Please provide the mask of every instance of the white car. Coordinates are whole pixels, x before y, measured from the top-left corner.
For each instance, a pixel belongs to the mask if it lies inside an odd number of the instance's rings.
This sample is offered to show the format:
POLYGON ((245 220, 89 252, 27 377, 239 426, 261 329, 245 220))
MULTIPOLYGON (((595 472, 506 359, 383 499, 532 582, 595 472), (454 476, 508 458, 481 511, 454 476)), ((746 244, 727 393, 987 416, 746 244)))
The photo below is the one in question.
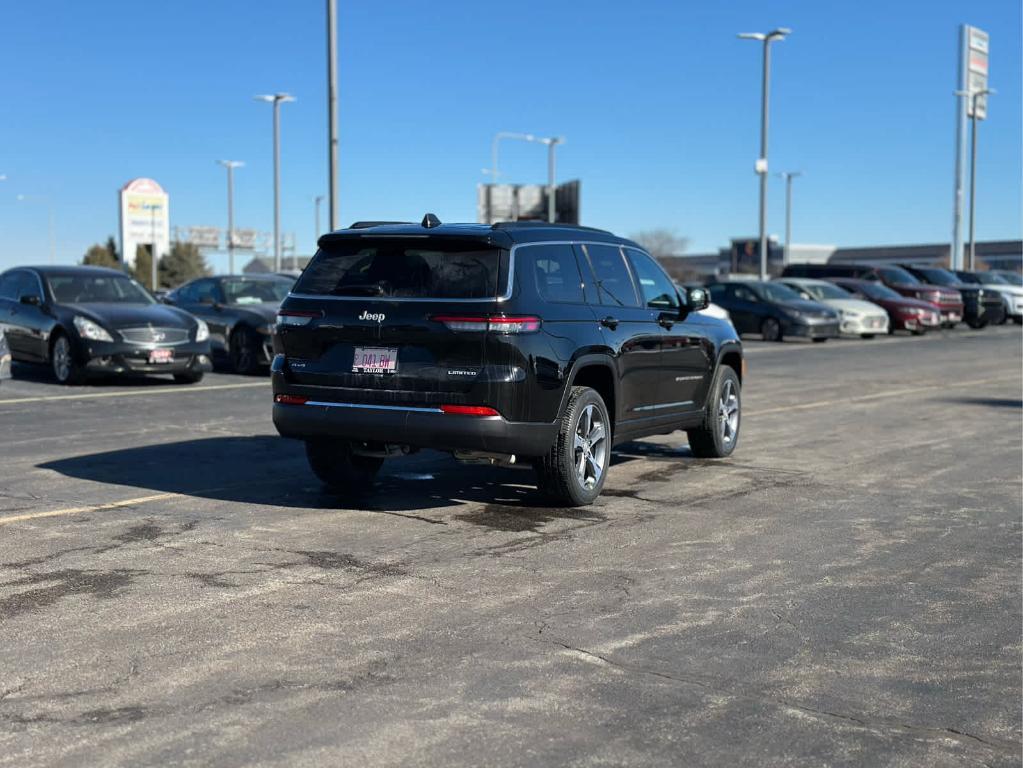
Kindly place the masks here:
POLYGON ((718 305, 711 303, 704 309, 698 311, 698 314, 709 316, 718 319, 724 320, 731 322, 730 314, 723 308, 718 305))
POLYGON ((856 298, 842 288, 828 281, 808 278, 782 278, 777 281, 795 290, 803 298, 821 302, 838 311, 840 315, 840 332, 844 334, 857 335, 863 338, 872 338, 878 334, 887 334, 889 330, 889 316, 885 309, 875 304, 856 298))

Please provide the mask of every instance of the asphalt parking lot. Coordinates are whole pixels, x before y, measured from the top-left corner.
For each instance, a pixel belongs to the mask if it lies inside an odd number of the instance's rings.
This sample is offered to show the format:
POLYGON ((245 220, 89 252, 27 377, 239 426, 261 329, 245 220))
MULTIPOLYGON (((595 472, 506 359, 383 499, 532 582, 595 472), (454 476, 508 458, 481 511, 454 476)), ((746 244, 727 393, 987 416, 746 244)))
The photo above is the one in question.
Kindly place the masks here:
POLYGON ((195 386, 116 382, 65 389, 23 366, 0 389, 0 765, 421 765, 1008 766, 1021 764, 1021 332, 1010 326, 821 345, 749 343, 741 444, 733 458, 716 462, 691 459, 682 433, 620 447, 600 502, 586 509, 547 508, 533 491, 531 471, 464 466, 433 452, 387 463, 373 494, 359 502, 329 496, 308 472, 301 446, 274 435, 267 380, 216 374, 195 386))

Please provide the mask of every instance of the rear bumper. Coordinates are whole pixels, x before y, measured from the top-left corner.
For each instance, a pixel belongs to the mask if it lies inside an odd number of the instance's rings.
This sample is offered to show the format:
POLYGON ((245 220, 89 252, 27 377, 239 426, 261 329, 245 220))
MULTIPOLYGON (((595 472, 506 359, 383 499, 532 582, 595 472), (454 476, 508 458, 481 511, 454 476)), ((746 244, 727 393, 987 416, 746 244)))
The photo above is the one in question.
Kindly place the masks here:
POLYGON ((380 405, 316 401, 310 401, 303 405, 273 404, 273 423, 283 437, 302 439, 328 438, 404 445, 441 450, 473 450, 524 456, 540 456, 548 451, 557 434, 557 423, 510 422, 500 416, 482 417, 447 414, 431 407, 380 405))

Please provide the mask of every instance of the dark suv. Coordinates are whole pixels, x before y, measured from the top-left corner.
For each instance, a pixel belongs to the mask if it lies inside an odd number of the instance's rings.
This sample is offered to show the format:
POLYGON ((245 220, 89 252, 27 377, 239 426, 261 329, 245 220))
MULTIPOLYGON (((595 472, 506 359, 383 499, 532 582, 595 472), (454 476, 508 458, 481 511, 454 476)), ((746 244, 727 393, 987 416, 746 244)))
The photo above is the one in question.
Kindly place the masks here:
POLYGON ((348 491, 367 486, 385 458, 423 447, 451 451, 458 459, 494 463, 533 463, 542 490, 562 504, 589 504, 600 494, 615 443, 685 428, 696 457, 723 457, 732 453, 738 438, 743 357, 742 347, 730 324, 697 313, 708 301, 705 288, 689 288, 681 296, 663 269, 635 243, 597 229, 537 223, 442 224, 429 214, 421 225, 365 222, 320 237, 318 251, 279 310, 272 366, 274 424, 283 436, 305 440, 312 471, 331 488, 348 491))

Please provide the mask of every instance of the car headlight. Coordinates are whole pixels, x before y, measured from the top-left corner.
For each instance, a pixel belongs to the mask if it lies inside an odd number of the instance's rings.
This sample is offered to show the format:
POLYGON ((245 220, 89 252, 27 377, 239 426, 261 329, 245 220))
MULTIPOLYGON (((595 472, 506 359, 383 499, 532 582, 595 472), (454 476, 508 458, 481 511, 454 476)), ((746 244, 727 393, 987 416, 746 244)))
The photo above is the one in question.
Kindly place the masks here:
POLYGON ((198 342, 202 342, 209 339, 209 329, 207 323, 201 319, 197 319, 197 323, 195 341, 198 342))
POLYGON ((99 341, 112 342, 113 339, 109 332, 96 323, 83 316, 74 316, 73 323, 79 334, 82 338, 90 340, 99 341))

